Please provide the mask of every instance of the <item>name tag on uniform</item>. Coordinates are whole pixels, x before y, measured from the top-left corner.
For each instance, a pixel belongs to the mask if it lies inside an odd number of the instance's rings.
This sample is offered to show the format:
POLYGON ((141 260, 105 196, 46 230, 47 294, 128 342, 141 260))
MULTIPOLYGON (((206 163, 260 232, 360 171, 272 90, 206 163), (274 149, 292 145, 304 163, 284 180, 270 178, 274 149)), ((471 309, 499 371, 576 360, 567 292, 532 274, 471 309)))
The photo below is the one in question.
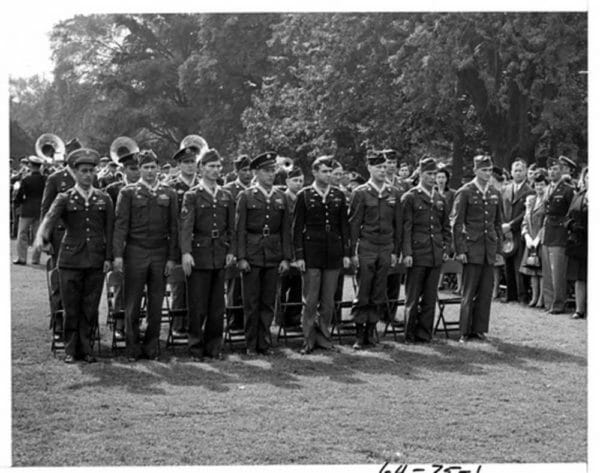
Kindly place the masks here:
POLYGON ((395 205, 396 201, 396 198, 395 197, 391 197, 387 199, 387 202, 391 205, 395 205))
POLYGON ((278 198, 274 200, 276 201, 275 202, 278 204, 283 204, 283 203, 282 199, 278 198))
POLYGON ((165 194, 161 194, 158 196, 158 200, 162 202, 168 202, 169 200, 169 196, 165 194))

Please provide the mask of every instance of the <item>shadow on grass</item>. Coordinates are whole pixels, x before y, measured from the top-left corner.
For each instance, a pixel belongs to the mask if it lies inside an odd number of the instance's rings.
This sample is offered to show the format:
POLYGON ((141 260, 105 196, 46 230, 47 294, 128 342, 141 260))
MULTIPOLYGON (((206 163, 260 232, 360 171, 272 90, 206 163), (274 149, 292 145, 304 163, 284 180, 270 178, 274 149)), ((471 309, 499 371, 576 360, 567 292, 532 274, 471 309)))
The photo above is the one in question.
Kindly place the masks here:
POLYGON ((280 389, 304 389, 302 377, 327 378, 334 382, 350 385, 367 383, 363 377, 377 375, 414 380, 425 380, 439 373, 453 372, 468 376, 486 376, 490 366, 504 366, 529 372, 541 370, 533 363, 573 363, 584 367, 588 364, 585 357, 569 354, 558 350, 511 343, 492 338, 487 343, 473 342, 459 346, 453 341, 438 339, 432 344, 407 346, 400 343, 385 341, 375 348, 354 353, 345 345, 340 352, 317 352, 313 355, 301 356, 296 353, 294 348, 281 347, 270 357, 249 358, 238 354, 232 354, 228 360, 197 363, 164 352, 161 361, 130 363, 121 362, 119 358, 104 358, 96 365, 80 365, 81 371, 95 379, 68 386, 73 390, 90 387, 119 388, 138 393, 163 395, 167 393, 164 384, 175 386, 198 386, 213 392, 226 392, 233 386, 260 384, 269 384, 280 389))

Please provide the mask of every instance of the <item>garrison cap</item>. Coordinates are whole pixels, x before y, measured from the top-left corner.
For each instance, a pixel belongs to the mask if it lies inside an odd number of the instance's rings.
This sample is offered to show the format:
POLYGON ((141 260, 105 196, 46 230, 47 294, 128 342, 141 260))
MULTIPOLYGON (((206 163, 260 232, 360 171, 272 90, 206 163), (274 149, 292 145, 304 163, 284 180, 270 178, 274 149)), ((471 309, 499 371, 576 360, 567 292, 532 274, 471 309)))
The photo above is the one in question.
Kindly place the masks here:
POLYGON ((571 169, 575 169, 577 168, 577 164, 571 159, 566 156, 562 155, 558 157, 558 162, 563 165, 570 167, 571 169))
POLYGON ((297 167, 293 167, 290 171, 287 176, 289 178, 293 178, 303 176, 303 174, 301 168, 297 167))
POLYGON ((158 160, 157 156, 153 151, 149 149, 145 149, 145 150, 140 151, 138 157, 139 165, 142 166, 142 165, 154 162, 154 163, 158 164, 158 160))
POLYGON ((267 166, 275 165, 276 161, 277 153, 271 151, 263 152, 252 159, 250 166, 250 168, 255 170, 267 166))
POLYGON ((427 157, 423 157, 419 162, 419 172, 424 173, 422 172, 438 171, 438 167, 435 158, 428 156, 427 157))
MULTIPOLYGON (((493 163, 491 157, 486 155, 478 155, 473 158, 474 169, 477 170, 479 169, 493 167, 493 163)), ((502 174, 501 172, 500 170, 500 174, 502 174)))
POLYGON ((233 163, 236 171, 238 171, 251 165, 251 160, 249 156, 244 154, 238 157, 233 163))
POLYGON ((386 160, 393 160, 397 161, 398 159, 398 154, 396 150, 390 149, 384 149, 379 152, 379 154, 383 155, 386 160))
POLYGON ((221 161, 221 157, 217 150, 213 148, 211 148, 206 150, 200 155, 199 162, 203 165, 216 161, 221 161))
POLYGON ((26 159, 28 163, 32 164, 36 164, 41 165, 45 163, 45 160, 37 156, 33 155, 32 155, 27 158, 26 159))
POLYGON ((385 163, 386 160, 385 155, 379 152, 375 152, 370 154, 367 156, 367 164, 370 165, 377 165, 385 163))
POLYGON ((180 149, 172 156, 172 160, 176 162, 180 162, 188 158, 192 159, 196 161, 198 157, 198 148, 194 146, 189 146, 180 149))
POLYGON ((68 157, 67 160, 73 168, 82 164, 90 164, 94 166, 98 165, 100 158, 99 152, 89 148, 80 148, 71 152, 68 157))
POLYGON ((313 170, 318 170, 319 167, 323 165, 329 167, 333 169, 334 165, 334 159, 329 155, 325 155, 323 156, 318 157, 313 161, 312 166, 311 166, 313 170))

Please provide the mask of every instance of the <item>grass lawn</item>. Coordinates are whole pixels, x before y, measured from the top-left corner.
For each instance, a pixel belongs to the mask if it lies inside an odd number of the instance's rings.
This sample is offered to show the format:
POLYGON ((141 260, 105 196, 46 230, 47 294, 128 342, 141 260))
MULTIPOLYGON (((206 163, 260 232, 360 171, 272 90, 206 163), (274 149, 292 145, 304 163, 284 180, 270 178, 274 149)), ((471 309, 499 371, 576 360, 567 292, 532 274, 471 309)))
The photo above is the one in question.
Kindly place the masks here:
MULTIPOLYGON (((51 355, 45 271, 40 267, 11 267, 12 342, 12 404, 13 464, 19 466, 238 464, 334 463, 338 464, 460 462, 586 462, 587 443, 586 385, 587 381, 586 321, 572 320, 566 315, 545 316, 543 312, 513 304, 493 303, 489 342, 459 345, 454 338, 447 341, 441 332, 433 345, 403 345, 387 335, 376 349, 353 353, 349 337, 337 353, 298 355, 299 340, 277 348, 274 357, 250 359, 235 352, 224 361, 193 363, 179 350, 174 356, 164 350, 161 361, 143 361, 133 364, 109 351, 105 300, 99 307, 104 351, 99 363, 67 365, 51 355)), ((447 308, 448 318, 457 317, 457 307, 447 308)))

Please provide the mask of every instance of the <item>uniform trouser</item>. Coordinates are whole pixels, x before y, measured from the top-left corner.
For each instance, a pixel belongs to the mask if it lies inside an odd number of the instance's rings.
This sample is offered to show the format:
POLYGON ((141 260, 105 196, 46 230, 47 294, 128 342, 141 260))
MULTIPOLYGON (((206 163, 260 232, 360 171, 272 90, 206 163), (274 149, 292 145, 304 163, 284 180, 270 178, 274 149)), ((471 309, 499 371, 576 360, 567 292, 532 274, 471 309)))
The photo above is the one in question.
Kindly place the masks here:
MULTIPOLYGON (((114 310, 119 311, 124 309, 124 283, 115 288, 114 297, 114 310)), ((122 319, 117 319, 115 322, 115 330, 122 331, 124 330, 124 318, 122 319)))
POLYGON ((259 267, 253 266, 249 272, 243 274, 243 288, 244 324, 247 349, 260 351, 268 349, 271 343, 270 331, 270 327, 274 317, 278 271, 278 267, 259 267))
POLYGON ((311 351, 316 345, 326 349, 331 348, 332 344, 330 335, 331 325, 335 304, 334 298, 340 269, 329 269, 307 268, 302 275, 302 326, 304 338, 304 347, 311 351))
POLYGON ((542 269, 544 306, 549 310, 563 312, 565 309, 567 286, 567 265, 568 259, 565 251, 565 247, 557 246, 550 246, 542 245, 542 269))
MULTIPOLYGON (((281 279, 281 291, 280 298, 282 303, 302 303, 303 297, 303 293, 302 289, 303 285, 303 277, 297 268, 291 268, 281 279)), ((302 308, 299 304, 298 306, 286 307, 282 314, 283 319, 279 322, 286 326, 295 326, 299 324, 302 308)))
MULTIPOLYGON (((186 283, 176 283, 171 285, 171 308, 175 310, 181 309, 185 309, 187 307, 186 290, 186 283)), ((176 317, 173 322, 173 330, 182 332, 186 330, 188 325, 187 317, 176 317)))
MULTIPOLYGON (((334 298, 334 302, 338 302, 342 301, 343 297, 343 293, 345 278, 345 273, 343 268, 339 272, 335 293, 334 298)), ((333 320, 337 323, 341 323, 342 314, 342 310, 340 306, 338 309, 334 311, 334 316, 333 320)))
POLYGON ((437 288, 441 270, 441 266, 432 267, 420 266, 414 266, 408 269, 406 281, 406 302, 404 315, 405 325, 405 336, 407 340, 419 340, 430 341, 432 336, 437 296, 437 288))
POLYGON ((210 269, 206 270, 193 270, 188 279, 189 322, 188 327, 188 347, 190 354, 201 357, 205 355, 212 357, 218 356, 222 349, 223 319, 225 308, 224 283, 225 269, 210 269))
MULTIPOLYGON (((402 282, 402 275, 398 273, 388 274, 387 281, 387 289, 386 287, 387 299, 389 301, 394 301, 399 298, 401 282, 402 282)), ((394 309, 390 311, 388 310, 385 314, 386 320, 391 321, 395 318, 395 314, 396 310, 394 309)))
MULTIPOLYGON (((62 239, 64 235, 64 227, 55 227, 51 235, 51 244, 53 248, 53 253, 50 259, 50 269, 56 268, 58 257, 58 253, 62 239)), ((63 307, 60 290, 60 285, 57 287, 52 286, 50 297, 50 303, 53 313, 59 310, 63 307)))
POLYGON ((375 323, 380 319, 380 315, 386 312, 387 296, 387 279, 390 266, 390 260, 393 247, 392 243, 385 245, 378 245, 364 241, 360 241, 358 251, 359 262, 358 279, 358 287, 357 296, 353 302, 352 313, 353 321, 358 324, 375 323))
POLYGON ((150 357, 156 356, 158 348, 158 343, 160 332, 161 316, 166 280, 164 273, 167 257, 167 248, 147 249, 132 245, 128 245, 125 252, 124 259, 125 327, 127 348, 130 355, 138 356, 144 353, 150 357), (140 308, 143 291, 147 284, 147 318, 148 322, 142 347, 139 340, 139 328, 140 308))
MULTIPOLYGON (((242 280, 238 271, 230 269, 226 270, 227 290, 227 306, 243 306, 242 291, 242 280)), ((232 328, 237 329, 243 328, 244 322, 244 313, 243 309, 233 309, 228 316, 230 319, 232 328)))
POLYGON ((64 326, 65 354, 76 357, 80 357, 92 353, 93 332, 98 323, 98 308, 102 292, 104 276, 102 268, 71 269, 59 268, 60 289, 64 308, 64 326))
MULTIPOLYGON (((27 254, 30 236, 30 232, 32 232, 34 237, 37 232, 40 223, 40 219, 36 217, 21 217, 19 221, 18 231, 17 252, 17 256, 20 261, 27 262, 27 254)), ((39 263, 41 252, 38 250, 34 250, 32 257, 32 263, 39 263)))
MULTIPOLYGON (((519 272, 521 261, 523 256, 524 246, 522 242, 518 245, 516 253, 509 257, 505 257, 505 272, 507 292, 507 301, 518 300, 524 302, 527 296, 527 288, 525 282, 524 275, 519 272)), ((515 238, 519 238, 517 235, 515 238)))
POLYGON ((462 288, 463 292, 460 310, 460 333, 464 336, 488 332, 494 279, 494 264, 472 264, 468 263, 463 266, 462 281, 462 288))

